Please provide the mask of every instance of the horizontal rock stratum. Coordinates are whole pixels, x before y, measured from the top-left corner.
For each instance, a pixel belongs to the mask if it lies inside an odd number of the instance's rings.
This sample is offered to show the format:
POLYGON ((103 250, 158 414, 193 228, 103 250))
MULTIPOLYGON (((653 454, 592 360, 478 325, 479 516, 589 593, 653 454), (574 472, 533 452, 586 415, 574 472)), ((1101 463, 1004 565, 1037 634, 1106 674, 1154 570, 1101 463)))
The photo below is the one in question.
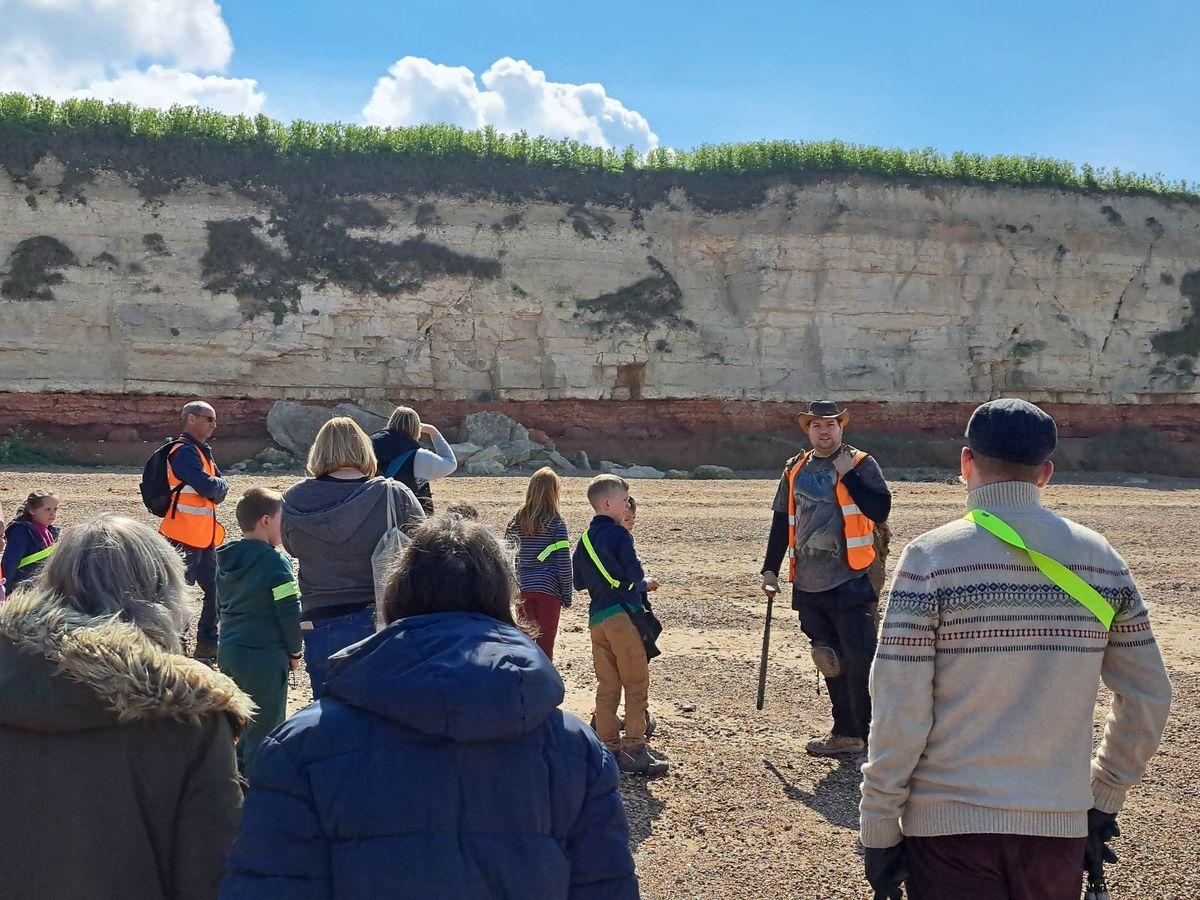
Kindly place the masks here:
POLYGON ((25 173, 0 172, 0 384, 9 390, 336 400, 351 397, 478 401, 680 399, 791 401, 831 395, 847 402, 972 402, 1008 393, 1059 403, 1195 403, 1200 396, 1194 369, 1200 342, 1200 206, 1190 201, 1033 188, 894 183, 860 175, 775 184, 756 205, 724 211, 699 208, 679 189, 648 209, 426 195, 362 195, 332 200, 186 181, 149 196, 134 177, 101 170, 78 179, 50 156, 25 173))

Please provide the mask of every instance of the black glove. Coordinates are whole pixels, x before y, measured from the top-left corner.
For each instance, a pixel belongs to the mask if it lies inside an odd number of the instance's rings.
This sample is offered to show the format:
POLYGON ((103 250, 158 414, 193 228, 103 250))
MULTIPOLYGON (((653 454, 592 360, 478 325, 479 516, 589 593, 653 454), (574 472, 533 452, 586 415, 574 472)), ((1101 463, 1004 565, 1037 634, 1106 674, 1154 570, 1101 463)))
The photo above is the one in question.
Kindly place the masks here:
POLYGON ((904 839, 890 848, 865 848, 864 860, 866 877, 875 893, 875 900, 900 900, 903 896, 902 885, 910 875, 904 839))
POLYGON ((1120 835, 1120 829, 1116 821, 1116 813, 1106 813, 1093 807, 1087 814, 1088 833, 1084 857, 1084 870, 1092 874, 1100 874, 1104 863, 1116 863, 1118 859, 1117 854, 1106 844, 1109 840, 1120 835))

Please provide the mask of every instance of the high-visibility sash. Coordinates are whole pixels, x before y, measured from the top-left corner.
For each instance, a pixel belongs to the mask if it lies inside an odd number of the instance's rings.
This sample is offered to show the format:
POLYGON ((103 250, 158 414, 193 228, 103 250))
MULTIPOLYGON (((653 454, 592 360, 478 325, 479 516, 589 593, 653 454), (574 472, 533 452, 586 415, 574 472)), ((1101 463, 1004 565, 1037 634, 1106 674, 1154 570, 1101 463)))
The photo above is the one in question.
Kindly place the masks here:
POLYGON ((20 559, 17 566, 18 571, 41 562, 54 553, 58 543, 54 543, 34 553, 28 555, 20 559))
MULTIPOLYGON (((538 562, 545 562, 553 552, 560 550, 570 550, 570 545, 569 541, 561 541, 551 544, 541 551, 536 558, 538 562)), ((587 545, 590 546, 590 540, 587 545)))
POLYGON ((983 528, 1002 541, 1025 552, 1039 569, 1048 579, 1092 613, 1104 626, 1106 630, 1110 630, 1116 611, 1108 601, 1078 575, 1059 562, 1027 546, 1022 537, 1008 524, 993 514, 981 509, 975 509, 968 512, 963 518, 983 528))
POLYGON ((581 536, 581 542, 584 547, 587 554, 596 567, 600 574, 613 590, 627 590, 632 591, 636 585, 629 583, 622 583, 612 577, 599 558, 590 540, 589 534, 586 529, 581 536))
MULTIPOLYGON (((159 531, 164 537, 183 545, 203 549, 218 546, 224 541, 225 530, 217 519, 217 508, 213 501, 203 497, 193 488, 183 483, 175 474, 172 461, 176 448, 168 458, 168 485, 173 490, 178 489, 177 498, 171 509, 163 519, 159 531)), ((204 472, 211 477, 216 477, 216 466, 205 454, 197 448, 204 472)))
MULTIPOLYGON (((837 473, 835 495, 843 516, 845 538, 847 550, 847 563, 852 570, 858 571, 867 569, 875 559, 874 538, 874 524, 857 506, 843 482, 841 473, 837 473)), ((806 451, 788 474, 788 500, 789 532, 787 556, 789 563, 788 582, 794 582, 796 570, 796 506, 794 481, 811 455, 813 451, 806 451)), ((853 468, 858 466, 869 454, 859 450, 854 450, 853 468)))

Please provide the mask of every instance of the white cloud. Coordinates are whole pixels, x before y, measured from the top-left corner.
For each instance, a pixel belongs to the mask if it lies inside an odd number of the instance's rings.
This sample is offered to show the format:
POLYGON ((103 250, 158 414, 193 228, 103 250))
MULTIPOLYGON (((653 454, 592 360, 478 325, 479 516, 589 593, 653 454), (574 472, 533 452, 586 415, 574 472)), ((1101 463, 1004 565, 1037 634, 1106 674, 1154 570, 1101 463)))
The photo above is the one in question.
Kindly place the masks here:
POLYGON ((641 153, 658 146, 658 138, 642 115, 624 106, 619 100, 608 96, 601 83, 574 84, 550 82, 544 72, 534 68, 527 62, 506 57, 498 60, 478 78, 468 68, 440 65, 427 59, 408 56, 389 66, 389 75, 379 79, 362 114, 371 125, 388 126, 443 122, 473 129, 489 124, 508 134, 521 130, 554 138, 567 137, 597 146, 622 148, 631 145, 641 153))
POLYGON ((168 106, 174 103, 212 105, 227 112, 257 113, 265 100, 253 80, 229 78, 219 74, 227 68, 233 52, 233 41, 215 0, 0 0, 0 91, 12 90, 43 94, 54 97, 87 96, 127 100, 145 105, 168 106))
POLYGON ((129 71, 109 80, 93 82, 85 89, 74 92, 74 96, 91 97, 128 102, 145 107, 164 108, 175 104, 200 106, 232 114, 255 115, 260 112, 266 96, 258 91, 254 80, 229 78, 211 75, 203 76, 153 65, 144 71, 129 71))

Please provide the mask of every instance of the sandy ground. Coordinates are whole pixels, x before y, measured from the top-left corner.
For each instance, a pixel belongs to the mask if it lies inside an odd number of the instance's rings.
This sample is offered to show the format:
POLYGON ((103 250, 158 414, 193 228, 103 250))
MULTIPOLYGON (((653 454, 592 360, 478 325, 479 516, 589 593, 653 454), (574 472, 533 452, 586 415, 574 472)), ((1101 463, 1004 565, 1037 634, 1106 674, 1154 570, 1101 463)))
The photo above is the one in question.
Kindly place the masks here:
MULTIPOLYGON (((758 479, 717 482, 637 482, 640 515, 636 539, 647 569, 664 582, 654 607, 666 626, 662 656, 652 663, 651 707, 660 725, 652 745, 672 763, 669 776, 652 782, 626 776, 622 786, 643 893, 646 898, 860 898, 867 895, 856 838, 858 779, 851 762, 810 758, 802 750, 807 740, 828 730, 828 705, 787 602, 776 605, 766 708, 761 714, 753 709, 765 602, 756 587, 775 481, 758 479)), ((1120 863, 1109 870, 1113 898, 1181 900, 1200 896, 1200 792, 1196 791, 1200 765, 1200 589, 1196 581, 1200 543, 1194 523, 1200 500, 1200 482, 1155 479, 1132 487, 1118 476, 1109 483, 1051 485, 1045 501, 1056 510, 1107 535, 1128 561, 1146 597, 1176 691, 1174 707, 1162 747, 1121 817, 1120 863)), ((136 473, 63 470, 46 473, 9 470, 3 475, 0 498, 8 515, 29 489, 52 486, 61 493, 60 524, 68 525, 104 510, 117 511, 152 521, 139 504, 136 473)), ((963 488, 944 484, 894 482, 893 560, 907 540, 960 514, 963 488)), ((586 718, 591 711, 593 682, 586 628, 586 601, 580 599, 563 617, 556 658, 567 686, 566 708, 586 718)), ((501 526, 523 495, 524 479, 453 479, 436 485, 437 503, 473 502, 490 525, 501 526)), ((573 536, 588 522, 583 479, 565 482, 564 515, 573 536)), ((234 477, 233 496, 255 483, 285 489, 294 476, 234 477)), ((292 709, 308 702, 306 678, 292 692, 292 709)), ((233 503, 224 504, 220 515, 234 534, 233 503)), ((1108 699, 1102 690, 1097 713, 1099 722, 1108 699)))

